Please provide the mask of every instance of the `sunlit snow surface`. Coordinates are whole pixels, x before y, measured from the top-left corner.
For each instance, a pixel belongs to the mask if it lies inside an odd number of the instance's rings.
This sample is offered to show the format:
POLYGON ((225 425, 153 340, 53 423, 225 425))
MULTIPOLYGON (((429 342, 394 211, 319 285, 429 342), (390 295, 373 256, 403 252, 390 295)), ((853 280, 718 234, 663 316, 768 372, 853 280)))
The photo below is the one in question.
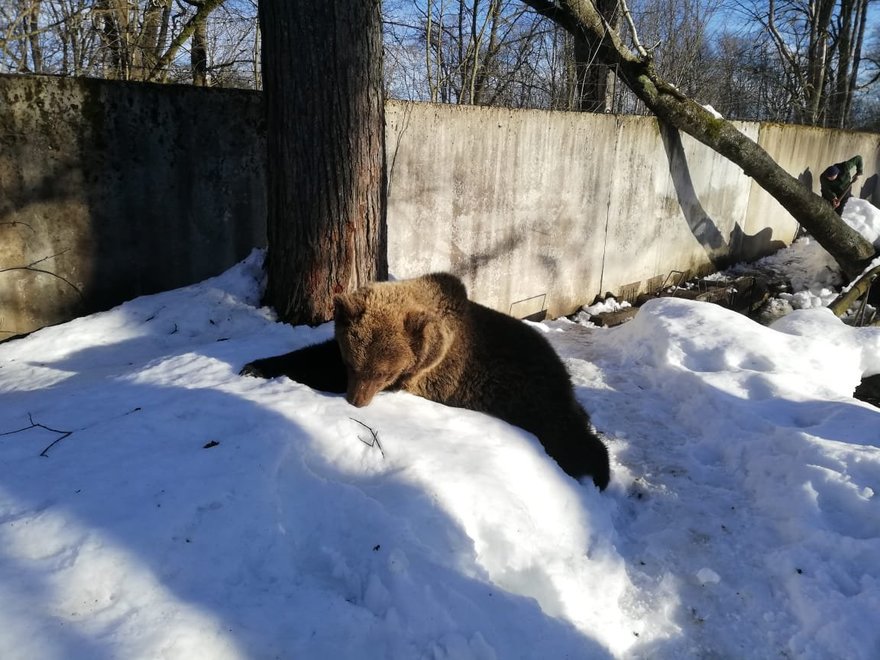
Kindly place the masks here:
MULTIPOLYGON (((880 411, 851 397, 864 375, 880 373, 880 328, 851 329, 823 308, 799 309, 767 328, 718 306, 675 299, 653 300, 629 323, 609 331, 557 320, 538 326, 566 360, 579 396, 612 452, 613 481, 605 494, 567 477, 529 434, 485 415, 441 406, 403 393, 383 394, 363 410, 283 378, 268 381, 237 376, 243 363, 328 338, 332 327, 291 329, 259 307, 262 254, 256 253, 228 273, 194 286, 137 300, 0 346, 0 476, 0 659, 221 658, 878 658, 880 648, 880 411)), ((798 242, 778 257, 807 272, 798 242)))

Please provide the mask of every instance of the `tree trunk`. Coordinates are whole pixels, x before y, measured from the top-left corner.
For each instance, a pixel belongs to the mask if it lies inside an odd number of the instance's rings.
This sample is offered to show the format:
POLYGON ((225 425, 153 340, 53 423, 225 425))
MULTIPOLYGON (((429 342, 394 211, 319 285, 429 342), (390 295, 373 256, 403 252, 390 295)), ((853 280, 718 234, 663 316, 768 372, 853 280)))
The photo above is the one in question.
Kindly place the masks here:
POLYGON ((386 174, 385 167, 380 0, 303 2, 263 0, 259 6, 267 128, 268 242, 266 303, 274 307, 282 320, 292 323, 318 324, 332 317, 332 296, 387 276, 385 213, 386 174))
POLYGON ((589 40, 582 35, 573 35, 574 79, 574 109, 578 111, 603 113, 610 110, 608 91, 608 66, 595 62, 595 49, 589 40))
POLYGON ((167 26, 170 16, 170 0, 151 0, 144 9, 142 27, 138 42, 137 65, 139 69, 139 77, 146 80, 150 72, 154 69, 164 47, 164 42, 167 31, 167 26))
POLYGON ((835 75, 835 90, 830 100, 830 119, 834 126, 844 128, 849 125, 851 108, 858 81, 867 7, 867 0, 847 0, 841 3, 836 47, 838 55, 838 63, 835 75))
POLYGON ((97 0, 95 7, 95 12, 100 22, 100 33, 105 61, 110 61, 105 75, 108 79, 129 80, 128 55, 125 46, 124 29, 121 24, 126 18, 125 13, 119 11, 116 3, 112 0, 97 0))
POLYGON ((194 27, 191 42, 190 56, 191 64, 191 73, 194 86, 207 86, 207 68, 208 64, 207 49, 207 15, 197 13, 194 19, 194 27))
POLYGON ((584 31, 599 43, 599 60, 614 65, 623 81, 661 121, 685 132, 738 165, 789 212, 833 257, 848 277, 855 277, 867 266, 874 254, 873 246, 838 217, 829 203, 809 190, 777 164, 763 148, 740 132, 728 121, 716 118, 701 106, 661 79, 648 58, 635 56, 623 43, 618 33, 607 28, 590 0, 522 0, 573 34, 584 31))
MULTIPOLYGON (((609 67, 603 62, 597 60, 598 45, 593 34, 577 30, 573 35, 573 48, 575 79, 574 110, 588 112, 609 112, 611 108, 611 99, 609 93, 609 67)), ((619 12, 617 0, 596 0, 596 6, 600 14, 611 27, 616 29, 619 21, 619 12)))
POLYGON ((24 18, 24 29, 27 37, 31 55, 32 65, 32 72, 38 74, 43 72, 43 61, 42 48, 40 40, 39 18, 41 10, 41 0, 36 0, 31 6, 24 18))
POLYGON ((833 14, 836 0, 816 0, 811 4, 810 21, 810 32, 808 52, 807 109, 806 120, 812 125, 817 125, 824 106, 826 77, 830 63, 828 46, 829 36, 829 28, 833 14))

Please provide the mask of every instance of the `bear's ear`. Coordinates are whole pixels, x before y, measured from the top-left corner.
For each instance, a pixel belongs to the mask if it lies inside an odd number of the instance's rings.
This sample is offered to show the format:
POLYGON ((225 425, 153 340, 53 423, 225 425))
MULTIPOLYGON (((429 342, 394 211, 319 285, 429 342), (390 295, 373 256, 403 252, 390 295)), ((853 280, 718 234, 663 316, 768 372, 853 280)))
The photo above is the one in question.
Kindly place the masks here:
POLYGON ((364 301, 353 294, 339 294, 334 297, 334 321, 338 324, 348 324, 362 316, 365 310, 365 305, 364 301))
POLYGON ((437 315, 425 310, 409 312, 404 321, 404 328, 406 332, 415 357, 415 363, 412 371, 417 372, 429 370, 438 364, 445 356, 451 344, 452 337, 450 332, 445 326, 437 315))

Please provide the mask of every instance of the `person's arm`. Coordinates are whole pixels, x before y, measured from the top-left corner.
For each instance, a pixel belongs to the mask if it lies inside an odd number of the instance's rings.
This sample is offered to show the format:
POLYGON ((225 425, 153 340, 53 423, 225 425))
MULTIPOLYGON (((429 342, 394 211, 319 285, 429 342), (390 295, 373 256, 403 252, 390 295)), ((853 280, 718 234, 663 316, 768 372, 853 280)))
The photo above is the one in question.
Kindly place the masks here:
POLYGON ((863 172, 863 161, 861 155, 856 155, 847 161, 846 161, 845 165, 848 171, 855 167, 856 169, 856 176, 860 176, 863 172))

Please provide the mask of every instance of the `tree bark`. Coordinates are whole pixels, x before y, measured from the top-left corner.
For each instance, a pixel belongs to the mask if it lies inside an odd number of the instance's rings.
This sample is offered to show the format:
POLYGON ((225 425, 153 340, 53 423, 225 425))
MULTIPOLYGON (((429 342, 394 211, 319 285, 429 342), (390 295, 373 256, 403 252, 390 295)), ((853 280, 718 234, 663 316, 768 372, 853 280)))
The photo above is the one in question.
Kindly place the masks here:
MULTIPOLYGON (((609 93, 609 68, 605 63, 597 60, 598 45, 594 35, 580 30, 572 34, 575 80, 574 110, 588 112, 607 112, 611 110, 611 99, 609 93)), ((612 28, 616 29, 619 19, 619 8, 617 0, 596 0, 596 6, 599 13, 612 28)))
POLYGON ((196 14, 191 42, 190 55, 192 81, 194 86, 207 86, 207 68, 208 64, 207 49, 207 15, 203 15, 196 14))
POLYGON ((127 16, 123 10, 121 12, 115 0, 97 0, 95 7, 95 12, 101 24, 100 33, 103 49, 105 53, 104 57, 109 60, 109 67, 105 74, 108 79, 129 80, 128 54, 125 39, 127 16))
POLYGON ((776 163, 763 148, 740 132, 727 120, 716 118, 701 106, 661 79, 649 58, 636 56, 623 43, 619 34, 609 29, 590 0, 522 0, 573 34, 584 32, 599 44, 599 60, 616 67, 621 79, 661 121, 685 132, 738 165, 791 214, 832 256, 849 278, 859 275, 874 255, 874 248, 867 240, 843 222, 826 201, 806 188, 776 163))
POLYGON ((25 16, 24 25, 25 33, 27 37, 31 55, 32 65, 32 72, 38 74, 43 72, 43 59, 42 48, 40 40, 39 18, 41 11, 41 0, 35 0, 25 16))
POLYGON ((379 0, 303 2, 264 0, 259 5, 267 131, 268 238, 266 303, 273 306, 282 320, 292 323, 318 324, 332 317, 332 295, 387 277, 385 213, 386 178, 384 140, 384 101, 382 91, 382 44, 379 0))
POLYGON ((143 14, 142 27, 138 41, 138 51, 136 55, 136 64, 140 78, 146 79, 157 63, 164 45, 164 41, 170 14, 170 0, 151 0, 144 9, 143 14))

